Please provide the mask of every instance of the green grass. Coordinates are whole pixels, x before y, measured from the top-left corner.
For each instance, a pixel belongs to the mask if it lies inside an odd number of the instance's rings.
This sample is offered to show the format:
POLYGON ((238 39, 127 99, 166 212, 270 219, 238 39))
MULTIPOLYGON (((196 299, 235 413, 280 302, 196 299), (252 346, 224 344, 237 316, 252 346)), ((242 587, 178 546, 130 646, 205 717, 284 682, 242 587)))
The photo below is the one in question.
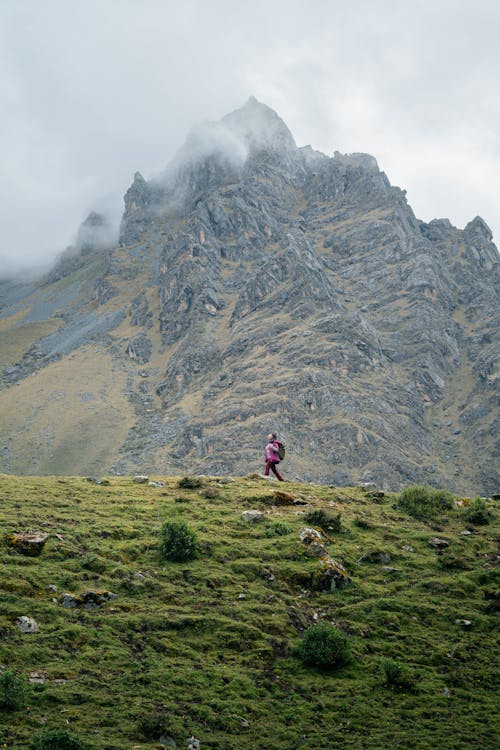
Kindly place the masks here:
POLYGON ((200 740, 202 748, 257 750, 327 747, 358 748, 492 748, 496 747, 495 659, 498 648, 493 593, 499 589, 496 570, 498 527, 491 502, 486 502, 489 525, 476 525, 468 536, 467 506, 437 509, 430 520, 418 520, 397 505, 396 496, 372 503, 361 490, 288 483, 286 489, 308 500, 309 506, 272 506, 272 485, 253 477, 226 484, 204 477, 198 487, 179 487, 179 478, 162 478, 163 488, 134 484, 131 477, 110 478, 110 485, 96 485, 79 478, 0 476, 0 662, 30 685, 17 709, 0 709, 0 748, 28 748, 33 739, 65 731, 71 741, 100 750, 157 749, 160 731, 184 749, 191 734, 200 740), (353 583, 331 593, 319 589, 322 560, 308 556, 298 537, 308 513, 316 511, 343 518, 339 532, 323 537, 330 556, 344 565, 353 583), (352 659, 330 671, 304 664, 296 652, 309 628, 316 623, 329 623, 347 636, 352 659), (186 523, 197 537, 196 558, 180 562, 164 560, 158 543, 164 522, 186 523), (21 531, 44 531, 51 534, 39 558, 26 557, 7 545, 6 535, 21 531), (65 608, 61 602, 63 592, 81 596, 89 589, 116 595, 95 608, 65 608), (40 632, 23 635, 15 624, 21 615, 34 617, 40 632), (256 525, 244 523, 241 513, 250 508, 262 509, 267 519, 256 525), (429 546, 429 539, 439 533, 451 543, 441 555, 429 546))

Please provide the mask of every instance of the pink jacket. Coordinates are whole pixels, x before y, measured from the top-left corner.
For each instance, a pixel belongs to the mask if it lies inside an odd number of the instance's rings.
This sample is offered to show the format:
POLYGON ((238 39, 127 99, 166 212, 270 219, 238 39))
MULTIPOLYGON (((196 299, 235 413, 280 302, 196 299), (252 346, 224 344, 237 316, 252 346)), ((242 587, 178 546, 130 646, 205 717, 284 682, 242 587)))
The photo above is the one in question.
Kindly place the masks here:
POLYGON ((278 441, 269 441, 266 446, 264 452, 264 460, 267 462, 271 461, 276 463, 280 462, 278 441))

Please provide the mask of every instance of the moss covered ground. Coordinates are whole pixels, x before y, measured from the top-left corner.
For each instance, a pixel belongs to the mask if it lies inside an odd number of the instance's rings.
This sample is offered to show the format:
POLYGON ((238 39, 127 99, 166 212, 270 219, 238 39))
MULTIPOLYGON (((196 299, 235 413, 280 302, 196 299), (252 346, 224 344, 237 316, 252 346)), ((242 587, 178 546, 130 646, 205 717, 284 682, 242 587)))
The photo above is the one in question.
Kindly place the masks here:
POLYGON ((153 478, 164 486, 133 483, 133 477, 114 477, 101 485, 77 477, 0 477, 0 664, 26 679, 27 692, 17 710, 0 709, 0 748, 28 748, 32 739, 50 730, 68 729, 90 747, 109 750, 188 746, 188 737, 198 738, 202 749, 281 750, 328 748, 413 748, 417 750, 495 748, 498 739, 496 678, 498 581, 498 528, 492 501, 487 502, 490 523, 473 524, 467 520, 468 504, 460 501, 433 518, 417 520, 399 507, 395 496, 376 497, 361 489, 287 483, 286 490, 305 505, 275 505, 277 485, 255 476, 229 481, 203 477, 197 487, 179 487, 179 478, 153 478), (319 621, 331 622, 348 636, 353 659, 347 664, 329 671, 303 664, 295 650, 307 628, 319 621), (337 519, 334 529, 322 533, 327 552, 346 568, 352 583, 332 591, 321 590, 320 559, 308 556, 298 536, 308 513, 321 510, 337 519), (160 528, 166 520, 186 522, 199 540, 196 558, 187 562, 168 562, 159 553, 160 528), (40 557, 25 556, 7 542, 7 535, 24 531, 50 533, 40 557), (90 609, 81 605, 88 590, 115 595, 90 609), (22 634, 15 621, 21 616, 34 617, 40 630, 22 634), (264 511, 264 519, 254 525, 243 521, 242 512, 251 509, 264 511), (450 543, 440 554, 428 542, 436 536, 450 543), (78 605, 68 609, 63 602, 65 593, 75 595, 78 605))

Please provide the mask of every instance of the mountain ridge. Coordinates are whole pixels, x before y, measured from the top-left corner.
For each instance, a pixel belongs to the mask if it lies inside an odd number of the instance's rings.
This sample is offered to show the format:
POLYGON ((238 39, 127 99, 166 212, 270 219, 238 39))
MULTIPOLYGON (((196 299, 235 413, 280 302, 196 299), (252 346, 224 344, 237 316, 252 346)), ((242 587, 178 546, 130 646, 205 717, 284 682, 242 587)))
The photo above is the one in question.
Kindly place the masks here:
MULTIPOLYGON (((10 401, 16 383, 24 383, 26 398, 34 400, 25 375, 39 376, 48 395, 54 380, 48 369, 59 359, 74 356, 95 343, 112 359, 110 393, 126 417, 126 437, 116 435, 112 462, 94 464, 96 471, 175 470, 189 467, 200 473, 241 473, 258 465, 259 444, 270 429, 277 429, 289 443, 287 462, 291 475, 338 484, 372 480, 391 490, 413 481, 444 484, 457 491, 492 493, 499 487, 494 458, 497 453, 498 416, 495 407, 498 353, 498 253, 486 222, 477 216, 461 231, 442 218, 425 223, 416 219, 401 189, 392 186, 371 155, 359 154, 327 156, 298 146, 278 114, 252 99, 218 123, 199 126, 188 138, 179 158, 159 177, 147 182, 138 172, 126 194, 118 246, 84 245, 61 260, 46 281, 0 313, 6 337, 27 324, 58 326, 4 365, 0 401, 10 401)), ((11 423, 19 436, 5 453, 8 471, 24 471, 12 456, 24 433, 13 415, 11 423)), ((49 409, 43 430, 51 432, 49 409)), ((44 474, 43 462, 32 469, 44 474)))

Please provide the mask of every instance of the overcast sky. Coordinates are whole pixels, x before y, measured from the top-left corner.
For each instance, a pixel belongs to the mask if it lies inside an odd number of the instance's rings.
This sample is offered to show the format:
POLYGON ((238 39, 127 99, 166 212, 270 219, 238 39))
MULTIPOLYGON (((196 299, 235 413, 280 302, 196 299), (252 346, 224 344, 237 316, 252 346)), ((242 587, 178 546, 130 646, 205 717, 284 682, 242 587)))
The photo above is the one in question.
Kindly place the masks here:
POLYGON ((374 155, 392 183, 406 189, 409 202, 419 219, 447 217, 460 229, 478 213, 492 228, 497 245, 500 238, 500 4, 497 0, 187 0, 0 0, 0 163, 2 186, 0 205, 0 274, 52 261, 58 252, 73 241, 79 225, 91 209, 110 211, 118 222, 125 192, 137 169, 147 178, 163 170, 195 122, 218 119, 243 104, 251 94, 275 109, 289 126, 299 146, 309 144, 325 153, 363 151, 374 155))

